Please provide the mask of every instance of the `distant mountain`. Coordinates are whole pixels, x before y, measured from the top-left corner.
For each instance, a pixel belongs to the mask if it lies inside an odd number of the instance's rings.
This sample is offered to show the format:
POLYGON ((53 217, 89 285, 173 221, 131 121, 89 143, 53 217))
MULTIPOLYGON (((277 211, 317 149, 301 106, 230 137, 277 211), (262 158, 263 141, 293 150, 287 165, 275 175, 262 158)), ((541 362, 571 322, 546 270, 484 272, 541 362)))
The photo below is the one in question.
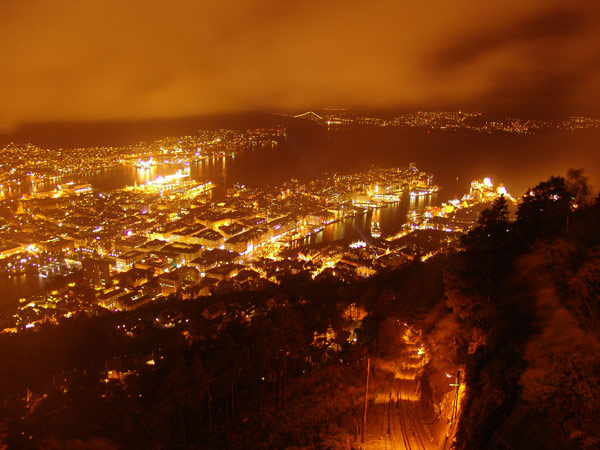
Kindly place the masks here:
POLYGON ((284 117, 265 112, 246 112, 248 113, 225 114, 179 118, 152 119, 125 121, 80 122, 62 122, 34 123, 21 126, 11 133, 0 134, 0 147, 12 142, 19 144, 31 143, 38 146, 48 148, 60 147, 65 148, 97 146, 117 146, 131 144, 141 141, 150 141, 167 136, 174 136, 194 134, 201 129, 217 129, 221 128, 240 129, 263 127, 270 127, 286 121, 284 117))

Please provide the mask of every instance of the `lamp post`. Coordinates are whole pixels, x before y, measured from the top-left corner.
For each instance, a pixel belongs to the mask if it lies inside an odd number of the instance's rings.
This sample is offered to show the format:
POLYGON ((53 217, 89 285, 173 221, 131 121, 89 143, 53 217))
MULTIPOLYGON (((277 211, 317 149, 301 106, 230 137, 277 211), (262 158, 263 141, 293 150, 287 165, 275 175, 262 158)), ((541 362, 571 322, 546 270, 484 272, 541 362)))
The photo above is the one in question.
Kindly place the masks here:
POLYGON ((361 443, 364 444, 365 440, 365 436, 367 417, 368 394, 369 382, 370 362, 370 358, 367 358, 367 365, 366 384, 365 391, 364 406, 363 421, 362 432, 361 443))
MULTIPOLYGON (((452 419, 450 423, 452 424, 454 421, 456 417, 458 406, 458 397, 460 382, 460 371, 457 371, 457 373, 455 376, 455 383, 450 383, 449 385, 454 387, 455 389, 454 397, 452 407, 452 419)), ((453 376, 447 373, 446 374, 446 375, 449 379, 453 376)))

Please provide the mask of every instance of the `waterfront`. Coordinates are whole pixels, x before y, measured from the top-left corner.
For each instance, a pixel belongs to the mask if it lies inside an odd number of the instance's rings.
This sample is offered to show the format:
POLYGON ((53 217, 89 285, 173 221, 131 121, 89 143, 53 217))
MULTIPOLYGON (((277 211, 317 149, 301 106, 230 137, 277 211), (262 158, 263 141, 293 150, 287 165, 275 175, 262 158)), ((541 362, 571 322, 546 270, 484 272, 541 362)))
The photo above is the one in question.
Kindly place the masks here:
MULTIPOLYGON (((328 225, 321 231, 298 243, 298 246, 339 241, 363 240, 368 237, 372 217, 381 223, 383 237, 396 233, 405 221, 408 212, 416 209, 420 213, 427 204, 435 205, 466 193, 472 179, 490 175, 495 182, 503 182, 511 193, 520 194, 533 178, 521 175, 530 172, 545 172, 534 176, 542 179, 554 172, 551 155, 556 154, 566 132, 557 136, 561 139, 552 140, 556 135, 527 136, 497 135, 476 135, 472 133, 434 133, 430 135, 420 131, 391 132, 378 130, 344 130, 300 142, 292 130, 287 141, 277 148, 260 148, 243 150, 234 155, 194 160, 185 165, 177 164, 158 165, 147 169, 124 167, 101 170, 93 176, 61 179, 50 183, 35 185, 22 184, 19 190, 4 194, 18 198, 23 192, 52 190, 58 184, 70 181, 89 182, 94 189, 103 191, 122 188, 128 185, 141 184, 160 175, 167 175, 188 167, 193 180, 214 182, 213 199, 224 198, 227 189, 238 183, 253 186, 265 185, 276 186, 292 178, 305 179, 318 178, 327 173, 350 173, 364 171, 372 164, 379 167, 405 167, 414 160, 420 169, 434 173, 440 192, 430 197, 419 197, 415 204, 407 196, 400 202, 381 209, 328 225), (517 168, 504 155, 503 148, 519 148, 531 155, 539 153, 540 157, 535 165, 525 162, 517 168), (439 151, 443 144, 452 151, 439 151), (460 164, 469 160, 473 165, 460 164)), ((1 305, 14 304, 19 298, 47 289, 46 281, 34 275, 25 275, 18 278, 4 278, 0 282, 3 294, 0 301, 1 305)), ((568 136, 573 143, 572 166, 577 167, 585 164, 584 150, 587 134, 568 136)), ((592 169, 591 178, 598 178, 592 169)))
POLYGON ((322 230, 294 243, 294 247, 300 247, 308 245, 317 245, 342 241, 348 243, 355 241, 368 241, 372 240, 370 232, 372 220, 376 220, 381 225, 382 238, 396 234, 407 221, 407 215, 414 212, 419 215, 423 213, 428 206, 437 204, 439 195, 435 194, 411 198, 408 194, 403 196, 400 202, 387 204, 381 208, 370 210, 363 214, 327 225, 322 230))
POLYGON ((49 279, 41 277, 35 274, 19 274, 21 275, 4 276, 0 277, 0 291, 2 294, 0 297, 0 311, 4 308, 16 305, 20 298, 25 298, 31 295, 47 291, 51 287, 51 282, 49 279))
MULTIPOLYGON (((377 220, 381 225, 382 237, 390 236, 398 232, 402 226, 406 222, 407 214, 414 212, 421 214, 428 205, 436 204, 439 194, 428 195, 414 198, 407 194, 402 197, 400 202, 389 204, 381 208, 368 211, 355 217, 341 220, 325 226, 321 231, 303 239, 294 242, 294 247, 301 247, 311 245, 321 245, 340 241, 346 243, 359 240, 371 240, 370 229, 372 220, 377 220)), ((22 274, 12 276, 0 277, 0 310, 16 304, 20 298, 47 291, 51 288, 59 287, 61 280, 53 280, 33 274, 22 274)), ((167 169, 164 168, 158 172, 163 172, 167 169)))
MULTIPOLYGON (((594 185, 600 183, 600 171, 592 162, 594 145, 600 135, 599 130, 587 130, 571 133, 560 131, 549 131, 533 135, 517 135, 505 133, 476 133, 464 130, 447 132, 416 129, 388 129, 377 127, 349 127, 329 132, 295 124, 287 129, 287 140, 277 147, 242 150, 233 156, 194 160, 189 163, 191 176, 201 181, 210 180, 216 184, 215 196, 224 195, 225 188, 237 183, 252 185, 278 185, 291 178, 312 179, 334 172, 348 173, 364 171, 370 167, 404 167, 414 161, 420 169, 434 174, 436 183, 443 189, 441 198, 448 199, 464 194, 471 180, 489 176, 496 182, 503 182, 509 191, 519 195, 538 181, 553 175, 564 175, 567 169, 585 167, 587 176, 594 185), (523 155, 517 159, 507 156, 509 151, 514 155, 523 155)), ((90 177, 68 177, 48 183, 31 186, 25 178, 19 188, 3 193, 7 197, 14 197, 34 189, 38 191, 54 189, 57 184, 72 181, 89 181, 94 188, 105 190, 119 188, 173 172, 182 166, 154 166, 148 170, 125 167, 102 170, 90 177)))

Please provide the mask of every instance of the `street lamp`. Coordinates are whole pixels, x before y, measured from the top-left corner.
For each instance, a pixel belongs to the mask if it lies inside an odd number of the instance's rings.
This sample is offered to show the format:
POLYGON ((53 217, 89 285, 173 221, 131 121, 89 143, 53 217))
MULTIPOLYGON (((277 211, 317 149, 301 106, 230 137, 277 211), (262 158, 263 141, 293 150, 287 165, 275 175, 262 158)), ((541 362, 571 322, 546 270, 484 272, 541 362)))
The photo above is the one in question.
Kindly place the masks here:
MULTIPOLYGON (((452 408, 452 419, 450 423, 451 424, 453 423, 456 417, 457 412, 458 408, 458 397, 460 382, 460 371, 457 371, 457 373, 455 377, 455 383, 450 383, 449 385, 455 388, 455 390, 452 408)), ((453 377, 449 373, 445 373, 448 378, 452 378, 453 377)))

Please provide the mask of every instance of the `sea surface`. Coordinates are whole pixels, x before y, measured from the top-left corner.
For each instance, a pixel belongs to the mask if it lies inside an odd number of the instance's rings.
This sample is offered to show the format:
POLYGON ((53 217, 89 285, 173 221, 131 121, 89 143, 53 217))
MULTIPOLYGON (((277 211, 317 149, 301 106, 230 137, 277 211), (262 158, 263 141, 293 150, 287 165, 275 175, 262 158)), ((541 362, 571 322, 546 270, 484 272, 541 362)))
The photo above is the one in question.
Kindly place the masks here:
MULTIPOLYGON (((409 211, 422 212, 427 205, 440 203, 467 193, 472 180, 490 176, 495 184, 502 183, 513 196, 518 197, 529 188, 552 175, 565 175, 569 168, 584 168, 592 184, 600 184, 600 166, 596 150, 600 132, 596 130, 571 133, 554 131, 535 135, 522 135, 503 133, 487 134, 462 131, 429 131, 422 129, 385 129, 369 127, 351 127, 327 131, 308 124, 296 124, 288 128, 288 140, 273 148, 244 150, 234 156, 190 162, 190 176, 200 181, 210 180, 217 185, 212 196, 217 199, 225 195, 226 189, 237 183, 254 186, 261 185, 276 186, 292 178, 307 180, 335 173, 358 173, 373 167, 405 167, 412 161, 422 170, 433 173, 435 182, 441 188, 437 194, 412 200, 406 195, 399 203, 347 220, 329 225, 321 232, 304 241, 301 245, 366 239, 369 235, 371 219, 380 221, 383 237, 396 233, 405 222, 409 211)), ((186 168, 178 165, 163 165, 150 170, 122 167, 102 171, 91 177, 65 179, 58 182, 76 181, 91 183, 94 189, 109 190, 144 182, 186 168)), ((19 298, 48 289, 47 281, 31 274, 17 277, 0 277, 0 305, 14 304, 19 298)), ((21 192, 51 190, 56 184, 47 183, 35 186, 21 185, 21 192)))

